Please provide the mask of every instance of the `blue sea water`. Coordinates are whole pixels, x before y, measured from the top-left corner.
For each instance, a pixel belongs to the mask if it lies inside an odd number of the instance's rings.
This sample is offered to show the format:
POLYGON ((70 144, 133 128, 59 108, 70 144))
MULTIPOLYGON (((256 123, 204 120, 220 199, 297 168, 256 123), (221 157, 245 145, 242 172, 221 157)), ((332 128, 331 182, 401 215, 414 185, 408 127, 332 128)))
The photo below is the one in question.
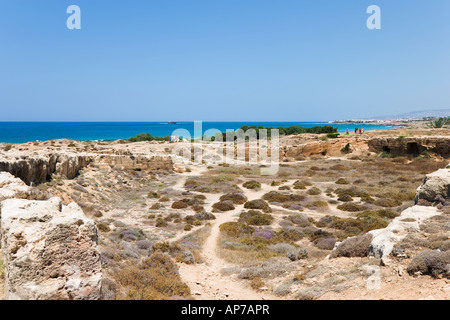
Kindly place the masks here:
MULTIPOLYGON (((127 139, 141 133, 150 133, 154 136, 170 136, 175 129, 185 129, 189 131, 192 137, 198 137, 194 135, 194 122, 178 122, 175 124, 169 124, 166 122, 0 122, 0 142, 13 143, 21 143, 39 140, 43 141, 63 138, 83 141, 84 140, 108 140, 127 139)), ((245 125, 261 125, 265 127, 287 127, 296 125, 306 128, 316 126, 330 125, 329 123, 309 122, 202 122, 202 134, 209 129, 217 129, 225 133, 227 129, 236 130, 245 125)), ((366 131, 382 129, 392 129, 396 126, 373 125, 330 124, 334 127, 337 127, 338 132, 345 132, 348 128, 351 133, 356 128, 363 127, 366 131)))

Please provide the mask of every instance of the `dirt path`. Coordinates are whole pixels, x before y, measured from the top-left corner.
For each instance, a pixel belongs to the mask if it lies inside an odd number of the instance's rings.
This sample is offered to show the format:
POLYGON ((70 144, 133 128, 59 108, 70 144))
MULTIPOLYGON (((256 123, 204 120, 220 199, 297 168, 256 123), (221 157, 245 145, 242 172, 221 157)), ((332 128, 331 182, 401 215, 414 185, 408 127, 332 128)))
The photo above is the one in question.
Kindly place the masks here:
MULTIPOLYGON (((234 267, 217 256, 217 245, 219 234, 219 226, 226 222, 232 221, 239 212, 243 209, 243 205, 238 205, 234 210, 218 214, 216 214, 216 219, 211 222, 211 229, 210 233, 202 247, 201 255, 204 259, 204 263, 192 265, 182 264, 179 267, 180 275, 184 282, 190 286, 192 292, 196 299, 203 300, 215 300, 219 299, 234 300, 274 300, 279 298, 266 292, 258 292, 250 288, 243 281, 230 276, 224 276, 220 272, 223 268, 234 267)), ((245 191, 245 195, 251 200, 260 198, 265 193, 273 189, 268 186, 256 191, 245 191)), ((206 210, 210 212, 213 204, 219 201, 221 194, 206 194, 207 200, 206 210)), ((206 169, 196 168, 185 176, 188 177, 201 174, 206 169)), ((181 188, 186 180, 184 178, 172 188, 181 188)))
MULTIPOLYGON (((195 298, 201 300, 215 300, 219 299, 234 300, 275 300, 282 299, 267 292, 258 292, 250 288, 247 283, 232 276, 225 276, 221 274, 221 269, 233 267, 235 266, 222 260, 217 254, 217 244, 219 236, 219 226, 224 223, 232 221, 236 218, 238 213, 243 209, 243 205, 237 205, 234 210, 222 213, 216 214, 216 219, 211 222, 211 230, 202 247, 201 255, 204 259, 204 263, 191 265, 183 264, 179 264, 179 272, 184 282, 188 284, 195 298)), ((279 188, 263 184, 261 188, 257 190, 252 190, 244 189, 243 193, 250 200, 260 199, 266 193, 279 188)), ((185 182, 189 177, 200 175, 208 169, 198 167, 193 167, 190 172, 183 174, 183 178, 178 181, 172 188, 184 191, 183 187, 185 182)), ((205 208, 206 212, 211 212, 213 204, 219 201, 221 194, 204 194, 207 198, 205 208)), ((330 208, 331 210, 325 213, 313 212, 315 211, 302 212, 309 216, 320 217, 329 214, 349 217, 335 208, 330 208)), ((292 212, 286 209, 277 206, 277 210, 292 212)), ((184 234, 171 241, 178 241, 184 234)), ((285 184, 292 184, 295 180, 289 181, 285 184)))
POLYGON ((224 276, 219 272, 224 268, 233 266, 228 264, 217 256, 217 242, 219 234, 219 226, 223 223, 232 220, 236 212, 234 210, 220 215, 212 225, 210 234, 204 244, 201 253, 205 261, 201 264, 190 265, 180 264, 180 274, 182 278, 190 287, 194 296, 198 299, 205 300, 227 299, 228 300, 259 300, 278 299, 267 293, 256 292, 245 284, 243 281, 230 276, 224 276))

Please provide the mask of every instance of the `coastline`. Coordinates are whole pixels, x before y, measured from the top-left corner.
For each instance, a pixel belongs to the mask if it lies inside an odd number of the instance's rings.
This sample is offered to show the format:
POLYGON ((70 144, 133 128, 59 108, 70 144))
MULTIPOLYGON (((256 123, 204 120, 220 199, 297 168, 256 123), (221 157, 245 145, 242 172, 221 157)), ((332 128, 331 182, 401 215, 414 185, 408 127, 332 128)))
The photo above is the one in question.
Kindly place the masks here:
MULTIPOLYGON (((46 141, 62 139, 66 139, 78 141, 109 141, 124 140, 142 133, 149 133, 156 137, 164 137, 172 135, 172 132, 177 129, 185 129, 190 133, 192 138, 199 138, 196 133, 194 126, 194 122, 182 122, 174 124, 169 124, 166 122, 0 122, 0 143, 9 143, 13 144, 40 141, 46 141)), ((258 122, 246 121, 248 122, 203 122, 201 130, 203 135, 207 130, 215 129, 225 133, 228 130, 236 130, 245 125, 260 125, 266 127, 281 127, 300 126, 306 128, 317 126, 332 126, 337 128, 339 133, 344 133, 347 129, 351 132, 356 128, 360 128, 362 124, 331 124, 326 122, 258 122)), ((363 124, 366 131, 395 129, 399 126, 385 125, 363 124)))

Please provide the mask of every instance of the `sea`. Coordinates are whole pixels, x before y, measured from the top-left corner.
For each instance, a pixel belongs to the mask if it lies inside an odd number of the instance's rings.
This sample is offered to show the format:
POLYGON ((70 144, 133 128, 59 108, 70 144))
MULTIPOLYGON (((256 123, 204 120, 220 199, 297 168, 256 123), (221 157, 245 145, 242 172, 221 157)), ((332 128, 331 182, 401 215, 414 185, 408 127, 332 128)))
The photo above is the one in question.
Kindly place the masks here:
MULTIPOLYGON (((331 124, 324 122, 207 122, 197 123, 197 130, 194 130, 194 122, 179 122, 173 123, 161 122, 0 122, 0 142, 7 143, 23 143, 33 141, 42 141, 58 139, 62 138, 83 141, 108 141, 122 139, 127 139, 141 133, 149 133, 156 137, 170 136, 176 129, 183 129, 190 133, 192 138, 197 138, 203 136, 207 130, 214 129, 224 133, 228 130, 236 130, 245 125, 251 126, 278 127, 300 126, 305 128, 329 125, 337 128, 338 132, 344 132, 348 129, 351 133, 356 128, 362 128, 366 131, 392 129, 397 127, 392 125, 352 124, 331 124)), ((177 135, 187 137, 183 133, 177 135)))

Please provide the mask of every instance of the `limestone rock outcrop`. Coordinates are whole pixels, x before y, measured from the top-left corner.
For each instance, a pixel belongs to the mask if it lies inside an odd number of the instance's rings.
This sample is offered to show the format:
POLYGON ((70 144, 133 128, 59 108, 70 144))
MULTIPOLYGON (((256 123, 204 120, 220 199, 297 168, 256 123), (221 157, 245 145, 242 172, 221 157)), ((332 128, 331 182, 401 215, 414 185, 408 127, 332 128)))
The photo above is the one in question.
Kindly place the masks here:
POLYGON ((154 156, 134 155, 100 155, 95 158, 95 163, 104 164, 111 166, 116 166, 124 168, 122 169, 145 170, 173 170, 173 162, 171 156, 154 156))
POLYGON ((425 220, 439 214, 437 208, 433 207, 417 206, 417 205, 407 209, 401 213, 401 215, 392 220, 390 224, 386 228, 382 229, 373 230, 369 232, 373 236, 369 251, 370 255, 381 258, 387 258, 393 250, 395 243, 401 240, 410 232, 419 230, 420 224, 425 220))
POLYGON ((438 137, 379 137, 370 139, 368 143, 369 151, 377 153, 386 152, 390 153, 394 156, 407 156, 414 157, 419 155, 425 151, 432 152, 446 158, 450 157, 450 137, 440 136, 438 137))
POLYGON ((102 275, 100 257, 98 249, 97 229, 93 221, 86 218, 80 207, 74 203, 63 206, 60 198, 52 198, 47 201, 35 201, 16 199, 4 200, 1 205, 1 224, 2 246, 5 268, 5 291, 7 299, 14 300, 35 300, 58 299, 91 300, 99 299, 101 286, 102 275))
POLYGON ((446 199, 450 199, 450 169, 441 169, 437 171, 427 175, 426 176, 421 186, 417 190, 415 199, 416 203, 422 199, 433 203, 437 201, 442 203, 446 199))
POLYGON ((38 184, 50 181, 53 174, 63 176, 69 179, 75 178, 83 168, 87 167, 90 163, 104 164, 110 166, 118 166, 125 169, 150 170, 173 170, 173 165, 172 158, 168 156, 140 155, 127 154, 119 155, 114 154, 79 153, 68 151, 64 151, 56 153, 48 153, 44 151, 38 153, 36 152, 32 154, 23 152, 17 152, 13 155, 8 157, 0 155, 0 172, 8 172, 24 181, 27 185, 38 184))
POLYGON ((11 174, 7 172, 0 172, 0 198, 8 198, 13 197, 16 193, 21 192, 28 192, 31 188, 25 184, 21 179, 15 177, 11 174))
POLYGON ((359 152, 363 152, 368 151, 367 139, 338 138, 340 139, 330 139, 327 141, 319 141, 311 142, 300 144, 296 146, 291 146, 285 147, 284 154, 281 158, 286 157, 290 158, 294 158, 305 156, 307 157, 312 156, 328 155, 331 156, 341 156, 342 154, 341 150, 348 144, 351 150, 357 149, 359 152))
POLYGON ((34 155, 20 156, 13 158, 4 158, 0 159, 0 171, 8 172, 28 184, 32 183, 37 184, 50 180, 52 174, 62 175, 70 179, 74 178, 82 168, 86 167, 93 159, 93 156, 73 154, 54 154, 40 155, 34 155))
POLYGON ((78 174, 80 170, 86 167, 95 159, 90 155, 66 155, 58 155, 57 158, 55 168, 55 172, 57 175, 61 175, 71 179, 75 178, 78 174))

